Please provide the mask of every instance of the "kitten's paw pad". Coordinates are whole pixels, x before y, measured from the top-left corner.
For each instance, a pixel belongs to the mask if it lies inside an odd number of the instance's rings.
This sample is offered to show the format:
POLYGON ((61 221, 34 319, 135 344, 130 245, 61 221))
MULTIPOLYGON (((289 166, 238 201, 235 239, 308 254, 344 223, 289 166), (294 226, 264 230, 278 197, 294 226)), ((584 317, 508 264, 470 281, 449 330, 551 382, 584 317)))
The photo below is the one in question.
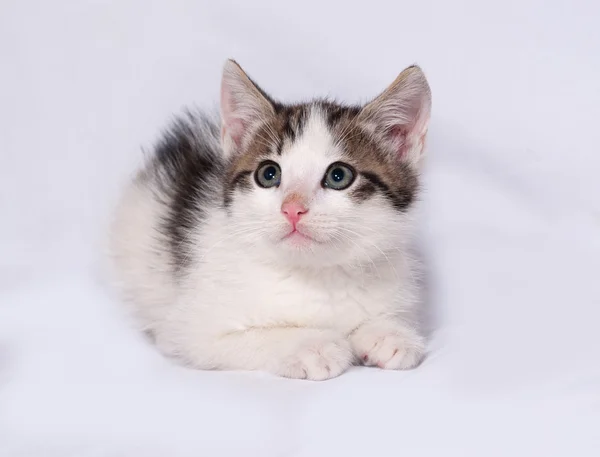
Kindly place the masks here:
POLYGON ((291 378, 315 380, 316 381, 329 379, 338 376, 345 371, 352 364, 354 356, 350 346, 346 340, 341 339, 332 341, 328 340, 311 342, 301 346, 296 353, 289 356, 280 362, 275 370, 279 375, 291 378))
POLYGON ((419 335, 412 331, 400 332, 395 332, 388 330, 378 330, 374 329, 364 330, 359 329, 352 338, 353 345, 358 356, 364 365, 371 366, 376 366, 383 369, 409 369, 417 366, 424 356, 425 350, 423 339, 419 335))

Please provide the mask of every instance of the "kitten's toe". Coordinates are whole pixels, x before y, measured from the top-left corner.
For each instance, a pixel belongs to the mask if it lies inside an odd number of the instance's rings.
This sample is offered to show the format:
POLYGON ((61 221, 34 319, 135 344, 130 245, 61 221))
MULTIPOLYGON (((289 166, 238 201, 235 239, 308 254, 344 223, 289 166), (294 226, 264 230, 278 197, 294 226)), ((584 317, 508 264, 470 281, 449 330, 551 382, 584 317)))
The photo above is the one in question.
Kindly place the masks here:
POLYGON ((282 376, 291 378, 306 379, 318 381, 332 378, 338 376, 346 370, 352 364, 354 356, 349 343, 344 339, 337 340, 325 340, 308 342, 300 347, 297 352, 287 357, 278 364, 275 371, 282 376))
POLYGON ((352 344, 357 355, 366 366, 376 366, 383 369, 409 369, 418 365, 423 358, 425 353, 425 347, 423 339, 413 329, 397 329, 370 327, 360 328, 352 335, 351 340, 352 344))

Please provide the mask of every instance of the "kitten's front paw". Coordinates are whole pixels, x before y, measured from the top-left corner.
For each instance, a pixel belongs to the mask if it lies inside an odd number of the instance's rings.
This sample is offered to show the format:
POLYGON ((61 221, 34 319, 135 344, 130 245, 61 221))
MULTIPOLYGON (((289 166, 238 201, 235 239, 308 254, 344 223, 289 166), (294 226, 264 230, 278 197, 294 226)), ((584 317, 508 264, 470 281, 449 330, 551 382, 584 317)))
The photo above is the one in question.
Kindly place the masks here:
POLYGON ((352 334, 350 339, 356 355, 366 366, 377 366, 383 369, 409 369, 417 366, 424 356, 425 352, 425 345, 422 337, 412 328, 405 327, 381 326, 366 324, 358 329, 352 334))
POLYGON ((291 378, 315 380, 316 381, 329 379, 337 376, 344 372, 353 363, 354 357, 351 347, 348 341, 344 339, 330 339, 325 338, 311 340, 301 343, 296 351, 274 365, 273 370, 278 375, 291 378))

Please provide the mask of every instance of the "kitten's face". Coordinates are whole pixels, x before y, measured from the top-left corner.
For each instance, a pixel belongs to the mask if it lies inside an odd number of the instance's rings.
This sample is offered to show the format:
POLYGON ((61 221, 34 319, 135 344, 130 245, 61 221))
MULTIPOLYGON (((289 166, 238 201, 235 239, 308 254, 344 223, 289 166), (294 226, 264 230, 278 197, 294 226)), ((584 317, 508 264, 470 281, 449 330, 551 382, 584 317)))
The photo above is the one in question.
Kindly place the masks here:
POLYGON ((430 111, 430 92, 426 79, 419 68, 411 67, 402 72, 390 87, 373 101, 362 107, 346 107, 323 101, 300 105, 283 105, 274 101, 253 83, 235 62, 230 61, 225 65, 221 94, 222 133, 223 151, 229 162, 225 186, 224 201, 237 238, 260 250, 261 255, 298 264, 316 266, 364 263, 387 256, 408 233, 410 213, 418 186, 418 173, 430 111))
POLYGON ((359 109, 343 108, 329 103, 315 103, 282 109, 273 119, 260 127, 246 143, 243 149, 231 162, 226 193, 226 201, 233 225, 240 228, 239 239, 248 241, 270 256, 280 257, 295 263, 324 265, 369 262, 394 249, 407 233, 409 214, 417 189, 417 175, 406 165, 391 157, 362 129, 356 120, 359 109))

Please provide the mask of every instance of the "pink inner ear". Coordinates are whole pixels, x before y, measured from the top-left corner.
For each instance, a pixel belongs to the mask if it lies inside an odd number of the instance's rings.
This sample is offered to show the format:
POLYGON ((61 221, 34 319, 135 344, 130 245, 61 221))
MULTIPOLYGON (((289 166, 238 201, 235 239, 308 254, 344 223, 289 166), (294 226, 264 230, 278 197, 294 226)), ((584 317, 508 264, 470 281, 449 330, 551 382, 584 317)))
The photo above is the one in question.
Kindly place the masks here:
POLYGON ((231 89, 227 83, 223 82, 221 90, 222 127, 221 132, 222 139, 224 139, 225 135, 229 135, 235 144, 239 146, 244 132, 244 125, 241 119, 237 118, 235 115, 236 108, 234 98, 231 93, 231 89))
POLYGON ((241 142, 244 131, 244 126, 243 122, 239 119, 234 118, 230 119, 224 129, 229 135, 236 145, 239 146, 241 142))
POLYGON ((389 130, 389 134, 396 146, 399 158, 403 158, 407 151, 406 143, 407 135, 407 130, 406 126, 396 125, 389 130))

